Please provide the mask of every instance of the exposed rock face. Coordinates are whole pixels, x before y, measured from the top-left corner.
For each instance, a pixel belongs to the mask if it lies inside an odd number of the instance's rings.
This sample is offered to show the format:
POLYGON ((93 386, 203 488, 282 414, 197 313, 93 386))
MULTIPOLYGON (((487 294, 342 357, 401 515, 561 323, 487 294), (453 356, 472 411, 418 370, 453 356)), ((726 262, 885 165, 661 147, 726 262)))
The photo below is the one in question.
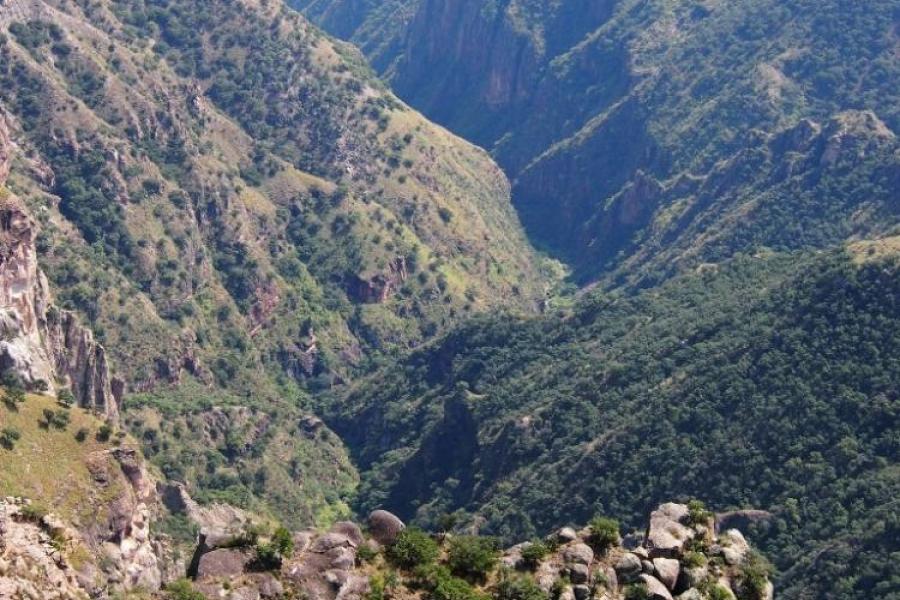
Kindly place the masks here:
POLYGON ((106 576, 124 589, 159 589, 164 580, 164 573, 161 556, 165 551, 150 538, 150 526, 153 508, 158 502, 154 482, 147 472, 138 451, 131 448, 119 448, 96 454, 87 465, 97 485, 105 490, 103 494, 110 497, 108 517, 104 527, 84 532, 89 546, 98 548, 105 558, 104 564, 108 570, 106 576))
POLYGON ((78 580, 77 573, 62 554, 54 548, 43 523, 25 519, 22 512, 24 505, 16 501, 0 501, 0 598, 40 598, 50 600, 87 599, 87 595, 78 580))
POLYGON ((398 257, 391 262, 385 272, 368 277, 353 274, 349 279, 347 292, 350 298, 359 303, 376 304, 385 302, 401 287, 408 276, 407 266, 404 257, 398 257))
POLYGON ((731 529, 736 529, 744 531, 755 525, 767 524, 774 519, 774 515, 767 511, 761 510, 747 509, 718 513, 715 516, 715 527, 717 533, 731 529))
MULTIPOLYGON (((80 406, 92 409, 112 420, 117 420, 119 399, 114 392, 123 388, 111 378, 104 348, 94 340, 92 332, 81 325, 75 315, 53 306, 46 277, 38 266, 35 242, 37 226, 21 201, 0 187, 0 238, 0 371, 14 371, 27 385, 44 387, 51 392, 63 387, 69 387, 80 406)), ((11 150, 8 127, 0 114, 0 186, 8 175, 11 150)))
POLYGON ((656 510, 652 512, 646 538, 646 546, 650 553, 651 557, 675 557, 682 553, 685 543, 695 537, 695 532, 685 525, 690 514, 686 505, 668 503, 662 505, 656 510))
POLYGON ((154 486, 137 451, 128 447, 99 452, 90 456, 87 466, 97 488, 90 507, 93 512, 80 523, 77 529, 53 513, 44 515, 26 510, 31 500, 12 498, 0 499, 0 598, 72 598, 105 597, 109 591, 158 590, 170 575, 164 563, 169 559, 168 548, 150 537, 150 525, 156 501, 154 486))

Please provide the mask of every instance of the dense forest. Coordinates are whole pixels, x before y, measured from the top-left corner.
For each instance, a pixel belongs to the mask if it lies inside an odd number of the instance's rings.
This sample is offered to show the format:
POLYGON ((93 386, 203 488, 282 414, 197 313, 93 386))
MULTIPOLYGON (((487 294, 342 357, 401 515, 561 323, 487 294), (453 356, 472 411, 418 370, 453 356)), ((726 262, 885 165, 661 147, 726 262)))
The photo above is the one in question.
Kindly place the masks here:
POLYGON ((446 513, 482 523, 484 530, 507 539, 518 539, 601 512, 635 525, 661 497, 696 497, 717 508, 763 508, 776 514, 772 524, 753 533, 782 572, 778 587, 783 597, 870 598, 900 593, 897 570, 881 557, 895 551, 899 531, 896 510, 897 471, 900 292, 897 261, 857 247, 852 255, 844 251, 815 255, 744 256, 633 296, 620 293, 593 293, 564 314, 538 318, 485 316, 463 326, 402 362, 358 384, 345 396, 321 407, 351 449, 363 476, 358 501, 360 510, 385 504, 422 523, 435 523, 446 513))

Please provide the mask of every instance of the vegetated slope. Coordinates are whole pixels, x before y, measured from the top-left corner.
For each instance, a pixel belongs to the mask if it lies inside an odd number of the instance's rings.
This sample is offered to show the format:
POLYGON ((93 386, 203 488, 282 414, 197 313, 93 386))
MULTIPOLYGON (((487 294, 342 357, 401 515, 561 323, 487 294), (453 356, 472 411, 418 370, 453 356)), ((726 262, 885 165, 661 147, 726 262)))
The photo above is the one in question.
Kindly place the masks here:
POLYGON ((565 317, 522 318, 490 316, 475 319, 404 361, 355 386, 339 403, 329 421, 354 450, 362 476, 359 507, 392 506, 403 516, 431 523, 443 513, 460 510, 486 532, 519 538, 600 512, 633 524, 662 497, 698 497, 713 507, 760 508, 776 514, 772 526, 754 531, 754 538, 781 571, 780 598, 848 598, 895 597, 900 591, 897 566, 879 558, 897 551, 897 456, 900 307, 898 262, 890 241, 856 245, 851 252, 740 257, 719 267, 707 267, 635 296, 595 293, 588 295, 565 317))
POLYGON ((454 131, 490 149, 514 182, 513 199, 531 236, 575 265, 584 280, 615 269, 620 276, 652 282, 677 270, 761 246, 785 249, 826 246, 850 235, 879 235, 897 221, 898 158, 895 132, 900 128, 897 8, 892 0, 865 3, 759 0, 662 2, 586 0, 540 3, 513 0, 495 3, 408 0, 401 9, 377 10, 362 2, 294 2, 331 31, 360 43, 402 97, 454 131), (397 19, 405 10, 413 18, 397 19))
POLYGON ((329 512, 352 484, 353 472, 335 436, 315 430, 297 447, 282 448, 277 442, 303 426, 301 386, 316 388, 346 378, 381 355, 419 343, 461 317, 500 303, 533 311, 544 294, 533 254, 510 207, 508 182, 487 154, 426 121, 383 88, 350 47, 334 43, 279 2, 92 2, 13 0, 0 13, 0 106, 12 128, 14 163, 7 187, 27 202, 41 224, 40 261, 60 305, 81 312, 103 343, 132 400, 124 418, 162 466, 182 465, 169 473, 240 498, 261 495, 294 506, 293 522, 310 522, 319 510, 329 512), (239 419, 216 417, 212 405, 251 407, 239 419), (188 433, 200 414, 216 422, 198 435, 188 433), (278 459, 267 473, 258 457, 268 451, 278 459), (304 474, 332 473, 315 485, 303 484, 304 474))

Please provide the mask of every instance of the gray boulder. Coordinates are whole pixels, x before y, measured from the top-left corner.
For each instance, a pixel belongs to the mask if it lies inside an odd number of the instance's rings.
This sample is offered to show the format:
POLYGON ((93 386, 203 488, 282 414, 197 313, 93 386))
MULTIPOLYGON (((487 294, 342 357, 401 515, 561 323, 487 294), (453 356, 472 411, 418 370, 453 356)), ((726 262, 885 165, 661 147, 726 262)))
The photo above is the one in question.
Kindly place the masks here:
POLYGON ((589 545, 582 543, 575 543, 565 548, 563 552, 563 557, 566 563, 573 564, 577 564, 590 565, 594 557, 594 553, 589 545))
POLYGON ((375 510, 369 515, 368 520, 369 533, 379 544, 386 545, 390 545, 394 543, 400 532, 405 528, 405 524, 397 517, 388 511, 380 510, 375 510))
POLYGON ((575 564, 569 568, 569 575, 570 579, 573 584, 588 584, 590 573, 588 566, 583 564, 575 564))
POLYGON ((671 594, 664 584, 654 577, 643 573, 640 577, 641 582, 643 582, 646 587, 650 597, 653 600, 674 600, 671 594))
POLYGON ((641 559, 633 553, 626 553, 617 561, 614 568, 618 579, 625 583, 631 583, 637 580, 642 571, 641 559))
POLYGON ((591 589, 588 585, 582 584, 574 585, 572 589, 576 600, 586 600, 590 597, 591 593, 591 589))
POLYGON ((573 528, 569 527, 562 527, 556 534, 556 538, 561 544, 565 544, 576 540, 578 536, 576 532, 573 528))
POLYGON ((685 544, 695 536, 695 532, 686 525, 689 515, 689 510, 686 505, 667 502, 651 513, 650 522, 647 533, 645 544, 651 558, 661 557, 666 558, 676 558, 682 554, 685 544))
POLYGON ((679 560, 662 558, 653 559, 653 564, 656 577, 670 590, 674 590, 678 581, 680 570, 680 565, 679 560))
POLYGON ((197 577, 201 579, 208 577, 229 577, 241 575, 252 559, 252 552, 246 549, 231 549, 223 548, 213 550, 201 556, 199 562, 197 570, 197 577))
POLYGON ((355 547, 358 547, 362 545, 364 541, 364 536, 359 526, 352 522, 348 521, 341 521, 336 523, 331 527, 330 532, 343 535, 352 542, 355 547))

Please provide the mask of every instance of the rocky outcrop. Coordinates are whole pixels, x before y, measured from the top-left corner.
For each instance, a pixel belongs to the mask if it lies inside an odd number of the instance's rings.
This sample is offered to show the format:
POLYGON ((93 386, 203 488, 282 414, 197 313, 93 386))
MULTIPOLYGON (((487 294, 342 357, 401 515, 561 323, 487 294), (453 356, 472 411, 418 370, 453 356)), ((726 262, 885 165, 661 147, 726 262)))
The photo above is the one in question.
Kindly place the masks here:
MULTIPOLYGON (((92 332, 81 324, 74 313, 58 309, 53 305, 48 282, 38 264, 35 244, 37 225, 22 202, 5 188, 0 187, 0 338, 0 371, 14 373, 30 388, 52 392, 69 387, 80 406, 94 410, 112 421, 118 418, 119 395, 123 386, 111 377, 105 349, 95 341, 92 332)), ((0 186, 4 183, 9 171, 9 164, 12 148, 5 119, 0 114, 0 186)))
POLYGON ((399 290, 408 277, 406 262, 403 257, 397 257, 390 263, 385 271, 369 277, 364 275, 351 275, 347 285, 348 296, 355 302, 367 304, 378 304, 383 303, 399 290))
MULTIPOLYGON (((712 518, 701 517, 702 522, 688 522, 689 509, 681 504, 665 504, 653 512, 651 531, 663 527, 668 531, 673 520, 693 533, 691 549, 672 549, 670 558, 650 558, 655 548, 648 537, 630 551, 620 544, 594 547, 590 527, 579 531, 568 527, 547 537, 548 554, 535 560, 524 560, 522 554, 533 542, 520 543, 503 552, 499 563, 510 570, 531 571, 536 582, 548 595, 551 591, 562 600, 622 600, 633 595, 633 587, 643 588, 643 597, 659 600, 706 598, 706 590, 718 585, 722 593, 747 597, 745 570, 754 560, 747 542, 736 529, 717 536, 713 534, 712 518)), ((293 548, 274 562, 261 557, 271 556, 271 536, 266 533, 219 540, 200 539, 198 567, 194 573, 193 587, 211 598, 268 598, 280 594, 312 600, 359 600, 384 589, 386 576, 391 578, 391 597, 402 598, 414 596, 424 583, 415 570, 397 569, 385 552, 386 563, 374 555, 391 547, 404 526, 390 513, 380 510, 371 514, 367 533, 350 521, 337 522, 327 531, 306 530, 293 533, 293 548)), ((771 583, 755 580, 754 584, 771 597, 771 583)), ((169 501, 185 505, 180 491, 173 490, 169 501)), ((453 537, 453 533, 435 537, 440 545, 453 537)), ((493 583, 485 583, 482 591, 490 595, 493 583)), ((237 521, 234 526, 247 526, 237 521)))
POLYGON ((647 532, 645 546, 648 550, 651 557, 665 557, 670 558, 680 555, 683 551, 686 543, 696 537, 696 532, 686 525, 689 517, 689 511, 687 506, 680 504, 668 503, 662 505, 651 514, 650 521, 647 532))
POLYGON ((55 512, 46 513, 29 499, 11 498, 0 499, 0 598, 105 598, 112 591, 157 590, 178 570, 167 545, 150 537, 150 528, 157 502, 153 483, 137 450, 121 447, 93 453, 86 461, 94 486, 82 509, 85 513, 76 524, 68 522, 55 512))

